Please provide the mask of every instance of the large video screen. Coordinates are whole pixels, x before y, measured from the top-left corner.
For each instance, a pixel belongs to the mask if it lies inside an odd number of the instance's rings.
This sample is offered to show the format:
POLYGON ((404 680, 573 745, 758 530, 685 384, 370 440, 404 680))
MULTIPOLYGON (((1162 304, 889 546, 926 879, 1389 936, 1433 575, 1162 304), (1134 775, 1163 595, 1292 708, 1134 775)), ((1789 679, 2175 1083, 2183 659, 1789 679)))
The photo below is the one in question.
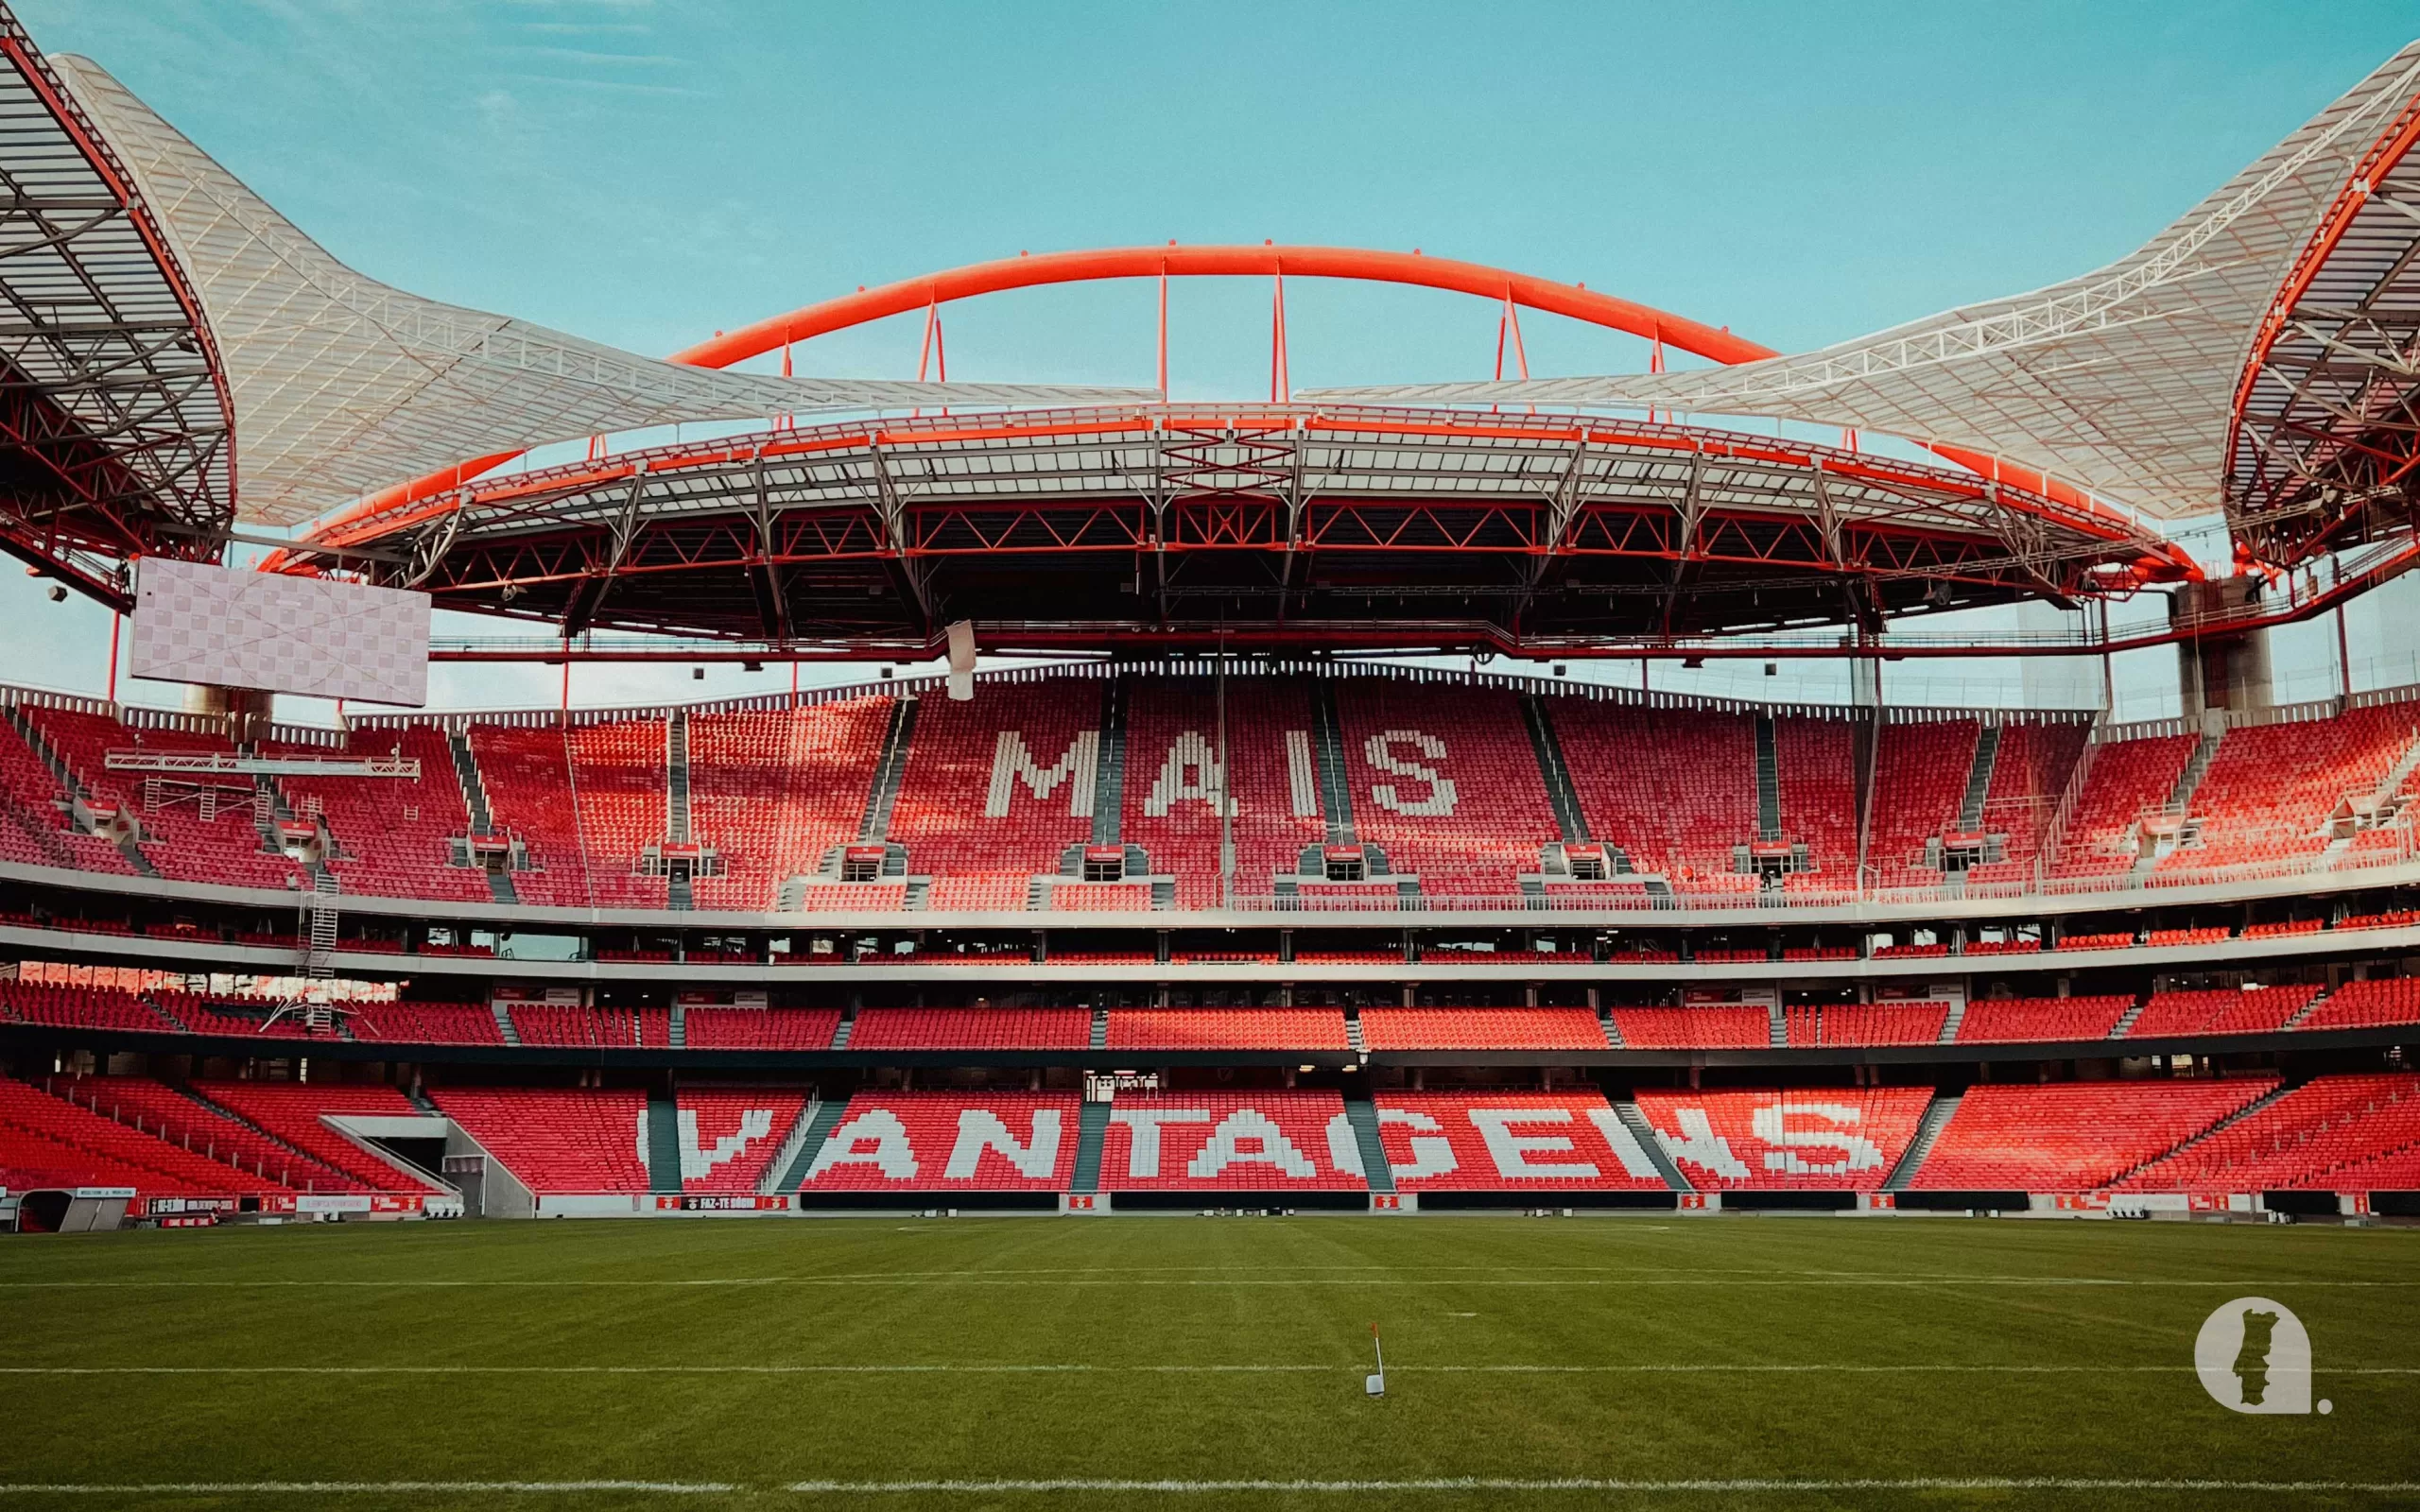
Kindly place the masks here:
POLYGON ((131 650, 131 674, 140 679, 246 688, 413 707, 425 702, 430 616, 430 597, 421 593, 149 558, 139 566, 131 650))

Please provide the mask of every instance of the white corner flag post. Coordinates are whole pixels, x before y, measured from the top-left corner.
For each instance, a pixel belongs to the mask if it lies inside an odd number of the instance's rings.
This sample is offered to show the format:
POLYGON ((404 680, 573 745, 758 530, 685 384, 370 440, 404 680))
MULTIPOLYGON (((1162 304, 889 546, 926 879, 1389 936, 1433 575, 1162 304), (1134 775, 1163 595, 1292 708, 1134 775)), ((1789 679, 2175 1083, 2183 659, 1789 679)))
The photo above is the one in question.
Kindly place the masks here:
POLYGON ((1385 1393, 1385 1381, 1382 1344, 1379 1337, 1378 1326, 1374 1322, 1372 1328, 1374 1349, 1376 1354, 1377 1370, 1365 1378, 1365 1394, 1372 1397, 1382 1397, 1385 1393))

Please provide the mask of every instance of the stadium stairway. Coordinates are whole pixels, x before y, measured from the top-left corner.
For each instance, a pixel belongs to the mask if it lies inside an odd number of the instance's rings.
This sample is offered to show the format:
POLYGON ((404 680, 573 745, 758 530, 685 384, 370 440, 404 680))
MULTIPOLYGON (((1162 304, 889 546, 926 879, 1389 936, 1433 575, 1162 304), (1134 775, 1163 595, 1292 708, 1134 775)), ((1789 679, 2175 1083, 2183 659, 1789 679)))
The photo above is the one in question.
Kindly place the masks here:
POLYGON ((667 1043, 670 1048, 686 1048, 686 1007, 676 992, 668 1012, 667 1043))
MULTIPOLYGON (((456 728, 446 730, 449 753, 473 833, 484 835, 494 833, 494 821, 475 758, 463 729, 456 728)), ((520 901, 508 868, 484 872, 493 902, 516 905, 520 901)))
MULTIPOLYGON (((2212 725, 2204 729, 2193 752, 2179 774, 2166 800, 2165 810, 2184 816, 2187 824, 2190 828, 2190 804, 2201 783, 2219 753, 2224 731, 2223 725, 2212 725)), ((2138 859, 2131 875, 2137 883, 2148 877, 2156 865, 2158 855, 2148 853, 2138 859)))
POLYGON ((1760 712, 1755 718, 1755 779, 1757 808, 1758 839, 1768 842, 1777 842, 1783 838, 1778 779, 1777 737, 1773 721, 1769 712, 1760 712))
POLYGON ((1687 1192, 1694 1190, 1666 1151, 1660 1138, 1633 1099, 1624 1098, 1611 1101, 1616 1115, 1673 1192, 1687 1192))
POLYGON ((1333 845, 1358 844, 1340 723, 1332 684, 1325 679, 1315 679, 1311 690, 1314 729, 1312 742, 1321 806, 1326 828, 1326 843, 1333 845))
POLYGON ((1909 1188, 1942 1132, 1957 1110, 1962 1098, 1952 1095, 1935 1097, 1929 1105, 1907 1148, 1882 1184, 1881 1191, 1896 1193, 1909 1188))
POLYGON ((837 1026, 829 1049, 836 1050, 847 1049, 853 1036, 856 1020, 854 1012, 844 1011, 842 1019, 837 1026))
POLYGON ((1372 1193, 1392 1193, 1395 1189, 1390 1161, 1381 1138, 1379 1121, 1371 1096, 1366 1091, 1357 1096, 1346 1096, 1345 1109, 1352 1125, 1359 1154, 1365 1181, 1372 1193))
POLYGON ((1609 1007, 1600 1006, 1597 1011, 1599 1026, 1608 1046, 1617 1050, 1623 1048, 1620 1033, 1609 1007))
POLYGON ((1556 731, 1541 696, 1534 693, 1523 694, 1520 703, 1523 718, 1560 833, 1559 838, 1567 843, 1586 843, 1589 838, 1584 815, 1567 767, 1556 731))
POLYGON ((1094 1008, 1088 1041, 1089 1048, 1096 1050, 1106 1050, 1109 1022, 1109 1009, 1104 1006, 1094 1008))
POLYGON ((860 822, 857 840, 864 845, 887 841, 895 801, 901 787, 919 707, 917 698, 908 696, 893 703, 860 822))
POLYGON ((678 1194, 683 1189, 677 1106, 671 1094, 649 1092, 646 1107, 647 1158, 650 1192, 678 1194))
POLYGON ((1958 829, 1970 833, 1981 830, 1987 799, 1996 769, 2001 730, 1997 724, 1985 725, 1979 731, 1958 816, 1958 829))
POLYGON ((1789 1044, 1785 1008, 1777 997, 1769 1006, 1769 1045, 1773 1048, 1783 1048, 1789 1044))
POLYGON ((1950 1003, 1948 1010, 1936 1041, 1944 1044, 1954 1043, 1957 1040, 1967 1007, 1967 1001, 1962 992, 1956 1000, 1950 1003))
POLYGON ((1078 1145, 1069 1191, 1079 1194, 1094 1194, 1099 1192, 1099 1176, 1111 1109, 1109 1102, 1086 1100, 1080 1110, 1078 1145))
MULTIPOLYGON (((1123 676, 1103 680, 1100 713, 1100 732, 1097 751, 1091 845, 1104 847, 1121 845, 1124 775, 1126 763, 1129 690, 1129 679, 1123 676)), ((1134 858, 1131 854, 1127 863, 1131 868, 1134 858)), ((1081 875, 1080 855, 1077 875, 1081 875)))
POLYGON ((2113 1177, 2102 1185, 2107 1189, 2115 1189, 2146 1168, 2187 1150, 2240 1121, 2256 1114, 2296 1090, 2298 1085, 2280 1081, 2272 1091, 2216 1121, 2175 1144, 2113 1177))
POLYGON ((2108 1038, 2115 1040, 2127 1038, 2135 1022, 2148 1005, 2150 996, 2146 995, 2133 1003, 2111 1028, 2108 1038))
POLYGON ((789 1150, 786 1162, 778 1157, 769 1164, 768 1173, 778 1170, 783 1174, 771 1190, 776 1193, 791 1193, 800 1190, 822 1143, 844 1118, 850 1099, 844 1097, 826 1102, 811 1102, 799 1128, 793 1131, 794 1150, 789 1150))
POLYGON ((517 1046, 521 1044, 521 1040, 508 1009, 502 1003, 491 1002, 491 1010, 497 1023, 504 1043, 509 1046, 517 1046))

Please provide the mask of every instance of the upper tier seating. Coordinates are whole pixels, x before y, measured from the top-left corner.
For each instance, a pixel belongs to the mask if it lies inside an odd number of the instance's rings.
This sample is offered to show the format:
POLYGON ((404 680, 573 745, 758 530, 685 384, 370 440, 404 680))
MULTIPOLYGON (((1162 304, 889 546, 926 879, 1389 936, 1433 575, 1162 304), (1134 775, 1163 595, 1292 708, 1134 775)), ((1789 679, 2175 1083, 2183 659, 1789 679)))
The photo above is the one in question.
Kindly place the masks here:
POLYGON ((1975 1000, 1968 1003, 1957 1037, 1959 1043, 2077 1040, 2107 1038, 2134 1001, 2130 996, 2106 995, 2039 999, 1975 1000))
POLYGON ((694 1049, 737 1048, 742 1049, 821 1050, 829 1047, 842 1017, 840 1009, 803 1009, 700 1006, 685 1010, 685 1046, 694 1049))
POLYGON ((1363 1189, 1360 1153, 1340 1093, 1334 1091, 1270 1091, 1240 1093, 1202 1092, 1120 1093, 1113 1103, 1101 1158, 1100 1185, 1105 1191, 1167 1190, 1268 1192, 1288 1189, 1363 1189))
POLYGON ((1106 1049, 1159 1051, 1244 1049, 1343 1051, 1351 1048, 1344 1020, 1340 1008, 1116 1008, 1110 1011, 1106 1049))
POLYGON ((15 1192, 38 1185, 123 1185, 135 1187, 140 1196, 255 1195, 286 1190, 272 1172, 265 1176, 188 1149, 130 1123, 121 1123, 22 1082, 0 1077, 0 1182, 15 1192))
POLYGON ((1869 852, 1883 887, 1937 885, 1941 871, 1924 865, 1926 843, 1955 827, 1980 731, 1979 721, 1957 719, 1885 724, 1876 759, 1875 816, 1869 852))
POLYGON ((851 1097, 842 1119, 823 1140, 802 1183, 803 1191, 1067 1190, 1073 1177, 1081 1102, 1074 1093, 1011 1091, 973 1093, 875 1091, 851 1097))
POLYGON ((164 877, 173 880, 280 890, 301 886, 301 868, 283 854, 267 850, 255 822, 250 778, 220 779, 218 783, 240 794, 205 822, 196 801, 164 803, 146 813, 142 801, 146 773, 108 770, 105 758, 112 748, 171 753, 233 753, 233 747, 222 737, 152 730, 130 730, 103 714, 26 706, 25 714, 98 802, 136 816, 144 833, 140 850, 164 877))
POLYGON ((1885 1003, 1859 1005, 1793 1005, 1786 1010, 1787 1040, 1791 1046, 1854 1046, 1932 1043, 1939 1041, 1946 1021, 1949 1006, 1942 1002, 1922 1003, 1885 1003))
POLYGON ((348 1176, 367 1190, 405 1194, 443 1191, 441 1187, 413 1177, 326 1125, 324 1115, 360 1115, 389 1117, 425 1116, 401 1091, 378 1084, 306 1083, 218 1080, 195 1082, 193 1091, 348 1176))
POLYGON ((1498 1189, 1550 1191, 1622 1189, 1667 1190, 1668 1184, 1645 1151, 1599 1093, 1483 1093, 1386 1091, 1373 1095, 1382 1143, 1396 1187, 1405 1191, 1498 1189))
POLYGON ((2291 1027, 2299 1031, 2355 1028, 2420 1022, 2420 979, 2397 978, 2349 982, 2330 992, 2325 999, 2291 1027))
POLYGON ((2267 988, 2160 992, 2152 995, 2126 1036, 2134 1040, 2205 1035, 2262 1033, 2278 1029, 2314 997, 2319 989, 2311 986, 2281 986, 2267 988))
POLYGON ((2081 759, 2090 728, 2081 723, 2038 723, 2013 720, 2002 723, 1982 817, 1982 831, 2005 836, 2002 859, 1969 868, 1968 878, 1975 883, 2023 881, 2032 877, 2040 843, 2081 759))
POLYGON ((61 867, 120 874, 129 874, 134 869, 112 841, 77 833, 61 806, 69 795, 10 725, 0 721, 0 859, 25 865, 61 867))
POLYGON ((1911 1184, 1924 1190, 2077 1193, 2092 1191, 2165 1154, 2216 1122, 2266 1094, 2278 1084, 2273 1076, 2225 1080, 2088 1082, 2027 1085, 1990 1084, 1972 1087, 1941 1132, 1911 1184))
POLYGON ((1871 1191, 1880 1187, 1913 1139, 1933 1096, 1929 1088, 1834 1088, 1784 1091, 1709 1091, 1641 1090, 1635 1101, 1666 1153, 1687 1181, 1699 1190, 1806 1188, 1871 1191))
POLYGON ((817 869, 828 848, 856 839, 894 700, 887 696, 866 696, 786 710, 693 713, 688 722, 689 787, 693 835, 722 857, 723 874, 695 879, 693 889, 697 907, 755 910, 772 907, 785 878, 817 869))
POLYGON ((859 1011, 851 1029, 850 1050, 1051 1050, 1082 1049, 1089 1045, 1093 1013, 1083 1008, 954 1009, 933 1008, 877 1008, 859 1011))
POLYGON ((1551 699, 1546 704, 1593 841, 1622 846, 1634 871, 1678 876, 1725 874, 1732 868, 1732 848, 1757 838, 1754 720, 1745 713, 1634 708, 1589 699, 1551 699))
POLYGON ((460 1089, 435 1090, 430 1095, 439 1108, 533 1192, 563 1194, 645 1193, 648 1188, 648 1173, 639 1152, 644 1135, 646 1093, 629 1090, 506 1089, 460 1089))
POLYGON ((573 788, 591 887, 597 907, 665 908, 667 904, 666 884, 663 876, 641 874, 644 850, 666 839, 668 729, 664 718, 645 718, 576 726, 568 732, 573 788))
POLYGON ((1052 679, 1032 683, 983 683, 969 703, 930 696, 921 699, 890 834, 907 845, 913 868, 939 877, 927 904, 933 908, 1023 909, 1028 877, 1056 871, 1065 847, 1090 841, 1104 685, 1095 679, 1052 679))
MULTIPOLYGON (((326 862, 346 893, 475 901, 491 897, 485 875, 474 868, 450 866, 451 840, 468 834, 470 823, 444 732, 428 725, 358 731, 346 755, 415 758, 420 764, 420 779, 281 776, 276 782, 299 817, 306 819, 316 809, 336 847, 326 862)), ((325 758, 332 753, 319 747, 263 745, 263 753, 325 758)))
MULTIPOLYGON (((1216 685, 1211 679, 1130 678, 1121 838, 1144 847, 1156 872, 1175 875, 1179 908, 1217 907, 1221 896, 1219 875, 1220 821, 1213 798, 1220 725, 1216 685)), ((1305 753, 1313 720, 1308 686, 1300 679, 1246 678, 1228 682, 1224 720, 1232 814, 1227 823, 1236 846, 1235 895, 1241 898, 1269 897, 1273 873, 1294 874, 1302 851, 1325 838, 1315 781, 1297 793, 1289 775, 1288 734, 1300 734, 1305 753)))
POLYGON ((2374 795, 2398 759, 2413 745, 2415 707, 2406 704, 2352 710, 2326 720, 2287 723, 2229 730, 2190 803, 2200 826, 2200 843, 2174 850, 2158 864, 2161 874, 2313 859, 2327 846, 2320 822, 2343 800, 2374 795))
POLYGON ((530 869, 511 873, 512 885, 521 900, 537 905, 592 906, 579 812, 568 800, 571 785, 568 736, 562 728, 472 724, 467 733, 495 826, 524 842, 530 869))
POLYGON ((691 1193, 750 1194, 757 1191, 770 1164, 806 1108, 806 1095, 796 1091, 682 1087, 676 1094, 676 1118, 683 1192, 691 1193))
POLYGON ((2117 1184, 2118 1191, 2181 1191, 2220 1194, 2299 1188, 2334 1189, 2329 1173, 2420 1144, 2420 1075, 2395 1074, 2323 1076, 2293 1090, 2135 1173, 2117 1184))
POLYGON ((1607 1043, 1597 1014, 1586 1008, 1372 1008, 1360 1010, 1359 1023, 1364 1048, 1374 1051, 1477 1049, 1498 1050, 1602 1050, 1607 1043))
POLYGON ((1419 874, 1423 894, 1443 898, 1517 896, 1519 874, 1536 872, 1542 845, 1558 837, 1558 828, 1514 694, 1492 689, 1461 689, 1443 698, 1431 685, 1380 679, 1350 679, 1333 684, 1357 835, 1384 849, 1393 872, 1419 874))
POLYGON ((1641 1049, 1759 1047, 1770 1044, 1771 1028, 1769 1012, 1759 1007, 1700 1006, 1676 1008, 1653 1007, 1616 1007, 1609 1010, 1623 1048, 1641 1049))
POLYGON ((2065 831, 2062 847, 2051 868, 2053 876, 2114 875, 2132 869, 2139 859, 2135 829, 2141 818, 2165 804, 2200 741, 2197 735, 2181 734, 2103 744, 2090 753, 2090 765, 2065 831))
MULTIPOLYGON (((1790 891, 1853 890, 1857 885, 1858 838, 1855 799, 1854 725, 1847 719, 1776 719, 1774 732, 1783 838, 1807 846, 1812 873, 1794 873, 1784 879, 1790 891)), ((1753 766, 1746 776, 1753 784, 1753 766)))

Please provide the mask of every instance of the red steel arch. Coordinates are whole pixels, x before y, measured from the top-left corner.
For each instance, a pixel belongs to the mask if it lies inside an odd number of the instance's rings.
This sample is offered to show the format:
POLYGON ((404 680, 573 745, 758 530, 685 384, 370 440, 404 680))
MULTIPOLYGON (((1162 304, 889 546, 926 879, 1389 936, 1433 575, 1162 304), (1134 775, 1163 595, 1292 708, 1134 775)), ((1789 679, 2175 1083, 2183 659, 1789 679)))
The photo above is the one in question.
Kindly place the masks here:
POLYGON ((1310 246, 1167 245, 1019 255, 917 277, 803 307, 693 345, 667 360, 717 369, 816 336, 960 299, 1047 284, 1133 278, 1279 276, 1356 280, 1430 288, 1488 298, 1636 335, 1725 365, 1760 360, 1779 353, 1716 327, 1645 305, 1562 283, 1471 262, 1386 250, 1310 246))

